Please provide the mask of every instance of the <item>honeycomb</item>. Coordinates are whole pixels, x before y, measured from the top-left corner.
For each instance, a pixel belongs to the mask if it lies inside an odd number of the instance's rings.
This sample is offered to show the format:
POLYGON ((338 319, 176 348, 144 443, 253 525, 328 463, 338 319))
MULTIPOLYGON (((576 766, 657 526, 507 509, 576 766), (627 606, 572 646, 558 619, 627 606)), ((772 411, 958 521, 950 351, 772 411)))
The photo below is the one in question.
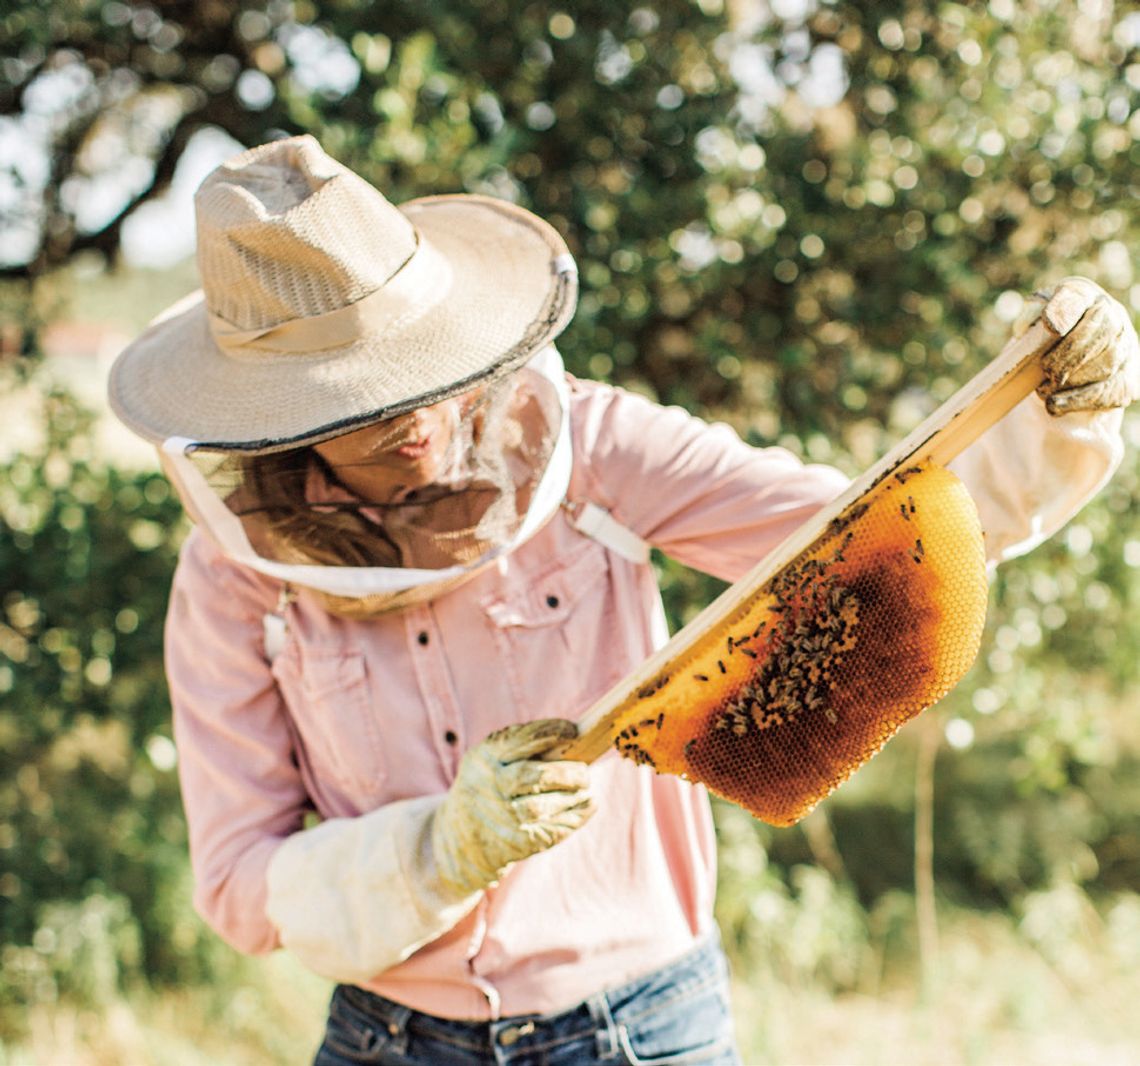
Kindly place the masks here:
POLYGON ((970 667, 977 652, 984 623, 987 592, 982 534, 974 504, 958 479, 942 467, 913 466, 887 476, 837 518, 819 539, 636 691, 621 700, 609 731, 613 746, 628 759, 708 785, 709 789, 774 825, 793 825, 878 751, 904 723, 946 695, 970 667))

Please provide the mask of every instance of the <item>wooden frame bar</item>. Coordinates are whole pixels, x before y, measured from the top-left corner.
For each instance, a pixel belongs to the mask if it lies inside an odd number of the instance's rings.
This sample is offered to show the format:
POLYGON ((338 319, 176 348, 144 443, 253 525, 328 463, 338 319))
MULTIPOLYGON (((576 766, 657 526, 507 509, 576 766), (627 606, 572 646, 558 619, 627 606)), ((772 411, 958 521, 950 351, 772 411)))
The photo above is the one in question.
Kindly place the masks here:
MULTIPOLYGON (((825 533, 832 521, 857 504, 871 488, 894 471, 928 461, 944 467, 1042 382, 1040 359, 1064 335, 1054 328, 1050 317, 1044 315, 1022 334, 1010 340, 998 356, 827 506, 814 515, 672 637, 670 641, 590 707, 579 720, 579 737, 549 752, 544 758, 566 758, 592 762, 612 746, 611 726, 621 704, 705 634, 825 533)), ((1085 308, 1066 308, 1070 329, 1085 308)))

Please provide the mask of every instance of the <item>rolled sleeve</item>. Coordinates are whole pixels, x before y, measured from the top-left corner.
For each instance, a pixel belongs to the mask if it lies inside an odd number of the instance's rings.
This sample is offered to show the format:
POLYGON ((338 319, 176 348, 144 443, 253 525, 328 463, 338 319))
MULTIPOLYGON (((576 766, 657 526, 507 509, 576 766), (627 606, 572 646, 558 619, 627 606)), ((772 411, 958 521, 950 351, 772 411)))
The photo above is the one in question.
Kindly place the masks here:
POLYGON ((299 829, 310 805, 298 771, 290 728, 264 652, 262 618, 274 603, 272 584, 227 561, 201 533, 193 532, 186 543, 174 579, 165 635, 166 659, 181 787, 189 832, 197 911, 229 944, 246 953, 268 952, 278 946, 277 933, 265 914, 266 872, 270 859, 283 838, 299 829))

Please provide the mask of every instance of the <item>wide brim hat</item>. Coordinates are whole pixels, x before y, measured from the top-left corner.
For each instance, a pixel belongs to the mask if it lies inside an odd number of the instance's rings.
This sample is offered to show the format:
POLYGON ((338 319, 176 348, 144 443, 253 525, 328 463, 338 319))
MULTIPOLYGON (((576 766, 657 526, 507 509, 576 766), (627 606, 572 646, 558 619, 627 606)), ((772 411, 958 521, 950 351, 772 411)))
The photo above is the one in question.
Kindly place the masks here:
POLYGON ((578 289, 575 265, 559 233, 541 218, 509 202, 468 194, 426 197, 394 206, 375 188, 327 155, 312 137, 302 135, 252 148, 214 170, 195 197, 201 289, 166 311, 117 357, 110 373, 109 398, 113 410, 130 429, 158 445, 175 437, 205 447, 257 452, 313 442, 468 391, 521 367, 563 330, 573 314, 578 289))

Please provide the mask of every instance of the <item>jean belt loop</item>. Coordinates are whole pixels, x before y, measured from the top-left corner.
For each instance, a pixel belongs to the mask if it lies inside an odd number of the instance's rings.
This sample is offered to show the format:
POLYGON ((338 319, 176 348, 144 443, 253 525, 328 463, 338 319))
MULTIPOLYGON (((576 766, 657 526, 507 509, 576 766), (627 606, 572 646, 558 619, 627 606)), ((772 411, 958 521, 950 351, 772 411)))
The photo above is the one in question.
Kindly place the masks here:
POLYGON ((393 1051, 400 1054, 406 1053, 409 1038, 408 1029, 408 1022, 414 1012, 409 1008, 403 1005, 391 1002, 386 1013, 386 1021, 383 1023, 391 1040, 390 1046, 393 1051))
POLYGON ((617 1059, 621 1053, 617 1026, 614 1021, 608 1000, 605 993, 599 993, 588 998, 585 1002, 596 1028, 596 1054, 600 1060, 617 1059))

